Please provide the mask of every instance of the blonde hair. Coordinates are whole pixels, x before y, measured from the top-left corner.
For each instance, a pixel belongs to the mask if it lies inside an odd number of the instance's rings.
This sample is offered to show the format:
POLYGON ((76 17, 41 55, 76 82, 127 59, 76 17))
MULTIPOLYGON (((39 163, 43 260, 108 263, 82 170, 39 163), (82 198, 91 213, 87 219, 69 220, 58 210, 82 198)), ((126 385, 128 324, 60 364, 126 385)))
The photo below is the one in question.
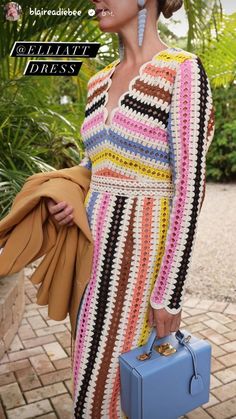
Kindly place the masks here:
POLYGON ((170 18, 173 14, 175 12, 181 8, 183 4, 183 0, 157 0, 157 12, 158 18, 161 12, 163 14, 165 18, 170 18))

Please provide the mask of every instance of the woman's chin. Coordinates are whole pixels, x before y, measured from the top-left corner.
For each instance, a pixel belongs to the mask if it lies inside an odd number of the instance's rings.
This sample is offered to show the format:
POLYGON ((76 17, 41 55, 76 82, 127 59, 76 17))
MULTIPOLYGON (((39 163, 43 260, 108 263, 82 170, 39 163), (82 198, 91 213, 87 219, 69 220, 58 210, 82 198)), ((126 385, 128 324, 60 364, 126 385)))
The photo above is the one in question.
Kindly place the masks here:
POLYGON ((113 32, 114 30, 114 16, 101 16, 98 18, 98 22, 100 30, 109 32, 113 32))
POLYGON ((104 32, 115 32, 114 27, 114 25, 110 24, 107 22, 104 21, 106 20, 101 20, 99 23, 99 29, 104 32))

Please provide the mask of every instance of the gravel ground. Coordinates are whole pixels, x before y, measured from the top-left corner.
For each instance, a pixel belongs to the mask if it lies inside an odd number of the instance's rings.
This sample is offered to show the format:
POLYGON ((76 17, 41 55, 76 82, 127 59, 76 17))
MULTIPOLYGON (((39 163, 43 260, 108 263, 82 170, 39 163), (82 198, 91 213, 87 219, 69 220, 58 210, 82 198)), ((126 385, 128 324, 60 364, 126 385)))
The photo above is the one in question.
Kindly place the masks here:
POLYGON ((227 184, 223 183, 218 184, 212 183, 207 183, 205 197, 199 218, 196 238, 192 261, 186 286, 186 295, 201 296, 205 298, 214 299, 219 301, 236 302, 236 183, 227 184))

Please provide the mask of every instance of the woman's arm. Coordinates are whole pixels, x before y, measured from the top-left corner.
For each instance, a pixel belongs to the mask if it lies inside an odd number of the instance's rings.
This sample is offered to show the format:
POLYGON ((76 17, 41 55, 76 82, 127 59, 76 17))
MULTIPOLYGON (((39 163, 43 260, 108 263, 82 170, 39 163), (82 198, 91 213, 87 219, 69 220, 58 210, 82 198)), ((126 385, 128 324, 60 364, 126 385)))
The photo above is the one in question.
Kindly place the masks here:
POLYGON ((214 134, 214 112, 211 89, 209 81, 199 57, 189 57, 183 62, 179 64, 174 84, 168 123, 168 131, 173 179, 175 190, 172 202, 165 249, 159 273, 150 296, 150 305, 156 309, 164 308, 171 314, 179 313, 182 307, 184 290, 191 260, 196 233, 197 222, 204 196, 204 191, 206 171, 206 155, 214 134))

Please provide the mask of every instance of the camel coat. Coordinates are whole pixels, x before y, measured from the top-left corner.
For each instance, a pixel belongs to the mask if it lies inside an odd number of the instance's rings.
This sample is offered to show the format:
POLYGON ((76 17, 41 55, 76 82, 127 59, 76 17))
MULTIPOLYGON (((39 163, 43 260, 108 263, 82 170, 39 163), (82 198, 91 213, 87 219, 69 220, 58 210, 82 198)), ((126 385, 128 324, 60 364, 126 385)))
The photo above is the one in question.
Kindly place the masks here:
POLYGON ((42 305, 48 305, 48 316, 55 320, 64 320, 69 312, 71 326, 72 338, 75 338, 77 316, 80 303, 91 273, 93 249, 93 240, 85 208, 84 201, 89 188, 91 176, 91 171, 81 166, 76 166, 71 168, 35 174, 27 178, 25 183, 20 191, 15 197, 9 214, 0 221, 0 276, 5 276, 19 271, 30 263, 44 255, 41 262, 30 279, 35 284, 40 284, 37 291, 37 304, 42 305), (47 209, 45 197, 49 197, 57 202, 66 201, 74 208, 74 226, 61 226, 54 222, 47 209))

